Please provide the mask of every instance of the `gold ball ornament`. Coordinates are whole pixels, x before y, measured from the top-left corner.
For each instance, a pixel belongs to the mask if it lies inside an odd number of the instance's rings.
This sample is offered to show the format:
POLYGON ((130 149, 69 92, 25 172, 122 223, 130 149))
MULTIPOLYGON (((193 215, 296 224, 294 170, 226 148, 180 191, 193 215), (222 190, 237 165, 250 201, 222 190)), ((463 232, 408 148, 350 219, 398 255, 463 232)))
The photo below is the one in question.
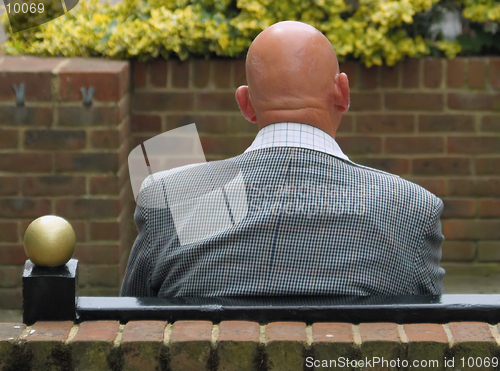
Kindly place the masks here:
POLYGON ((37 218, 29 225, 24 236, 24 248, 27 256, 36 266, 51 267, 57 267, 66 264, 71 258, 75 250, 76 238, 74 231, 70 223, 60 217, 52 215, 48 215, 37 218))

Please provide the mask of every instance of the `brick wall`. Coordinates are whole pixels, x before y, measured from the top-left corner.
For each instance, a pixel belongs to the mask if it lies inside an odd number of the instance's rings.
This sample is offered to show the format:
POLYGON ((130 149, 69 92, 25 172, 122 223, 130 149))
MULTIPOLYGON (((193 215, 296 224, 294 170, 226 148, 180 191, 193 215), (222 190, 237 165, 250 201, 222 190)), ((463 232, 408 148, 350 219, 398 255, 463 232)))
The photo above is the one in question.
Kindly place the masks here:
MULTIPOLYGON (((80 259, 81 295, 116 295, 135 232, 132 219, 133 203, 127 178, 126 157, 133 147, 158 134, 185 124, 196 123, 208 161, 227 158, 241 153, 249 146, 258 129, 243 119, 234 98, 235 89, 245 82, 244 60, 155 61, 150 63, 73 59, 51 59, 3 57, 0 61, 0 308, 19 308, 21 304, 20 287, 21 268, 25 258, 22 246, 22 236, 29 222, 41 215, 52 213, 68 218, 77 232, 78 243, 75 257, 80 259), (16 107, 13 84, 26 83, 26 102, 24 107, 16 107), (92 107, 83 106, 80 89, 95 86, 92 107)), ((446 240, 443 246, 443 265, 447 271, 445 286, 449 292, 499 292, 500 267, 500 58, 459 58, 454 60, 431 59, 411 60, 392 67, 375 67, 368 69, 355 62, 341 63, 341 70, 349 75, 351 90, 351 109, 342 122, 337 138, 345 153, 356 162, 394 173, 420 184, 444 200, 443 229, 446 240)))
POLYGON ((334 364, 329 361, 370 361, 365 370, 427 369, 432 370, 456 369, 465 370, 494 370, 493 362, 497 363, 500 350, 498 326, 480 322, 457 322, 445 324, 425 324, 363 323, 356 325, 348 323, 316 323, 309 325, 299 322, 276 322, 265 324, 243 321, 224 321, 218 324, 206 321, 178 321, 172 324, 160 321, 133 321, 123 325, 118 322, 103 321, 99 322, 84 322, 78 325, 68 322, 38 322, 28 327, 22 324, 0 323, 0 371, 15 370, 142 370, 201 371, 230 370, 241 371, 254 370, 285 371, 355 369, 334 364))
POLYGON ((45 214, 55 214, 68 219, 76 232, 77 242, 75 256, 80 262, 80 294, 118 295, 120 247, 131 244, 124 240, 133 229, 131 219, 130 190, 126 160, 129 150, 129 105, 130 97, 128 62, 81 59, 46 59, 26 57, 20 58, 0 57, 0 308, 21 308, 20 276, 22 265, 26 259, 22 245, 24 231, 32 220, 45 214), (16 106, 16 96, 13 84, 19 85, 25 83, 25 106, 16 106), (82 86, 87 93, 90 87, 95 88, 90 108, 82 104, 82 86))

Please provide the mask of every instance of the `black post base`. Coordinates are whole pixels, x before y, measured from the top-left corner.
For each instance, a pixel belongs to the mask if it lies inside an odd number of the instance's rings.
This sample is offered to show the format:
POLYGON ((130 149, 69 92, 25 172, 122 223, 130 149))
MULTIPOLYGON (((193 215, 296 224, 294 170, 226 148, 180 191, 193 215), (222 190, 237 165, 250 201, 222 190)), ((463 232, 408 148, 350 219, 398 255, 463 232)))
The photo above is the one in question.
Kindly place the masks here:
POLYGON ((23 287, 23 322, 29 326, 37 321, 65 321, 63 320, 75 321, 76 317, 76 300, 78 280, 78 260, 72 259, 63 266, 54 268, 39 267, 34 265, 30 260, 26 261, 23 273, 22 281, 23 287))

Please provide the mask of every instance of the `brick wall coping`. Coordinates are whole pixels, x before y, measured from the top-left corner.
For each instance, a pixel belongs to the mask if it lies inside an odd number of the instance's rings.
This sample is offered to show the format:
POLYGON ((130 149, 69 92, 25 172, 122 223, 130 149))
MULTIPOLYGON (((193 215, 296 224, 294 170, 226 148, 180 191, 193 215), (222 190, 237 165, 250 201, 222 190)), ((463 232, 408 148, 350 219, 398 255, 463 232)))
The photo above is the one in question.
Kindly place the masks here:
MULTIPOLYGON (((382 361, 401 364, 390 369, 401 369, 407 361, 414 368, 416 362, 438 361, 430 369, 445 369, 444 365, 461 369, 464 362, 466 369, 476 369, 479 362, 492 365, 500 354, 500 337, 498 326, 480 322, 454 322, 443 324, 362 323, 358 325, 347 323, 315 323, 308 326, 302 322, 275 322, 264 324, 247 321, 225 321, 215 324, 209 321, 177 321, 173 323, 162 321, 132 321, 122 325, 117 321, 95 321, 76 324, 69 322, 37 322, 32 326, 16 323, 0 323, 0 370, 22 369, 27 370, 165 370, 288 370, 336 369, 324 367, 326 361, 331 367, 332 362, 367 361, 372 363, 368 369, 383 369, 382 361)), ((485 369, 494 369, 488 365, 485 369)))

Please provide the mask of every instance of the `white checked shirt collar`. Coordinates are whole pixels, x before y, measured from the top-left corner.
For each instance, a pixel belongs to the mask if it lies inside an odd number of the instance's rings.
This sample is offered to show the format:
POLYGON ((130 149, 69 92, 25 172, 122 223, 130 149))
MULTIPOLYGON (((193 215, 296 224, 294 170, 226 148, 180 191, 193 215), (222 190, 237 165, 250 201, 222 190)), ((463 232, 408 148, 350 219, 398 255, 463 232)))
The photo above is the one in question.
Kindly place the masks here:
POLYGON ((350 161, 348 157, 344 154, 337 143, 334 138, 317 128, 306 124, 294 123, 276 123, 267 126, 260 130, 252 144, 245 152, 253 151, 259 149, 271 147, 297 147, 306 148, 322 152, 350 161))

